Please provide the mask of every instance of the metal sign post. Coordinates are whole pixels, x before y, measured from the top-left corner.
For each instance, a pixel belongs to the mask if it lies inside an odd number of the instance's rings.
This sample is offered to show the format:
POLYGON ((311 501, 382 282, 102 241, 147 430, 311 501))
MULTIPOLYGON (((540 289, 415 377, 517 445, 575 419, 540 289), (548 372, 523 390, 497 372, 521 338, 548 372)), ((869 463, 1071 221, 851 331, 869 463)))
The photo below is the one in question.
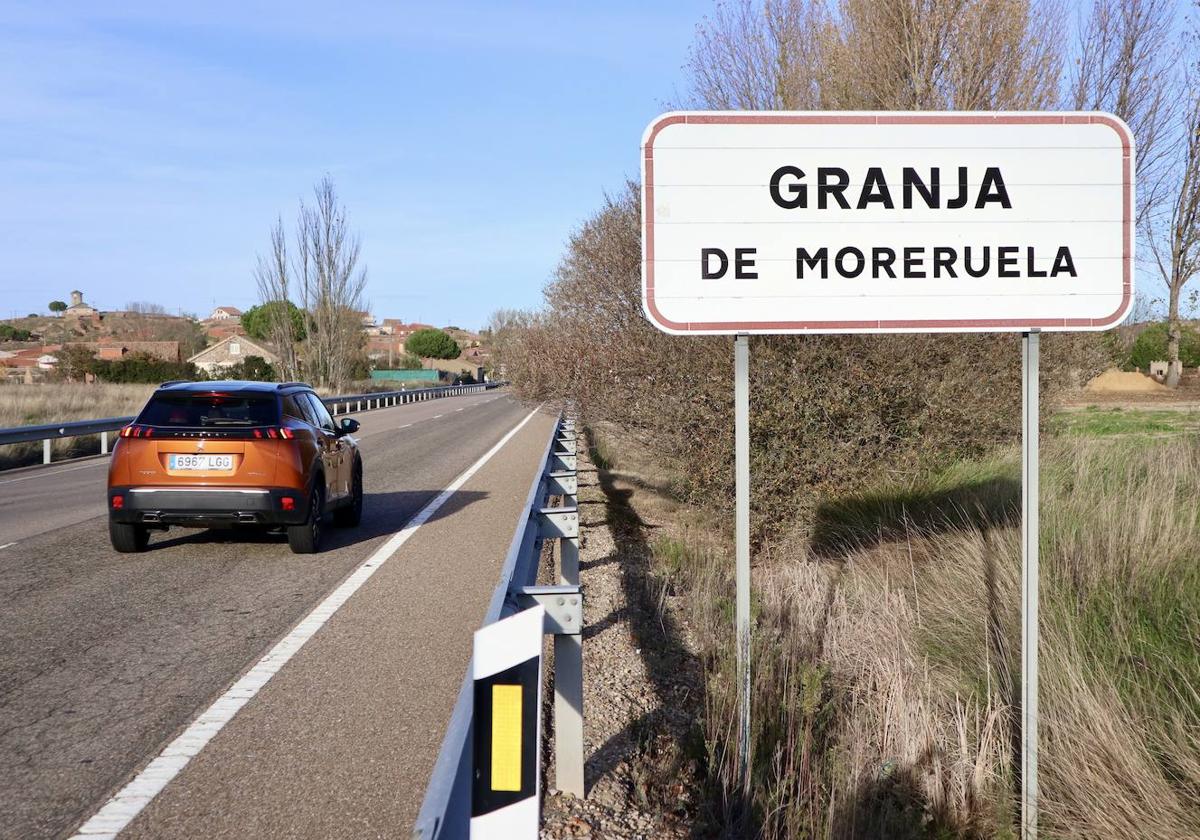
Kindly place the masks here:
POLYGON ((1037 837, 1038 805, 1037 763, 1038 753, 1039 540, 1039 332, 1025 332, 1022 341, 1022 387, 1023 401, 1022 448, 1022 797, 1022 840, 1033 840, 1037 837))
POLYGON ((750 585, 749 496, 750 471, 749 454, 749 358, 748 335, 740 334, 735 337, 735 490, 736 616, 737 675, 739 705, 738 753, 739 759, 739 774, 744 790, 748 790, 750 779, 750 751, 751 743, 750 720, 751 677, 750 670, 750 585))

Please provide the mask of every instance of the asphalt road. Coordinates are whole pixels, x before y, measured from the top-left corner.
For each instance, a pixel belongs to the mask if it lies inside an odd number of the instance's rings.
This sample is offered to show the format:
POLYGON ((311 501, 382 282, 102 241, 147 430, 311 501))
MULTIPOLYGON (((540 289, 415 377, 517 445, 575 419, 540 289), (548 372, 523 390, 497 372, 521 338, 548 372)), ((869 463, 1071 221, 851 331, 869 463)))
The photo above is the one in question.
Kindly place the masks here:
MULTIPOLYGON (((360 414, 367 498, 361 527, 328 533, 329 547, 319 555, 293 555, 281 536, 176 530, 153 537, 149 553, 119 556, 109 548, 102 503, 106 461, 68 464, 0 476, 0 547, 0 623, 0 837, 67 837, 392 534, 530 412, 503 394, 492 392, 360 414)), ((471 632, 480 622, 550 426, 549 416, 531 421, 380 569, 203 751, 125 833, 130 836, 275 836, 390 835, 413 817, 469 655, 471 632)))

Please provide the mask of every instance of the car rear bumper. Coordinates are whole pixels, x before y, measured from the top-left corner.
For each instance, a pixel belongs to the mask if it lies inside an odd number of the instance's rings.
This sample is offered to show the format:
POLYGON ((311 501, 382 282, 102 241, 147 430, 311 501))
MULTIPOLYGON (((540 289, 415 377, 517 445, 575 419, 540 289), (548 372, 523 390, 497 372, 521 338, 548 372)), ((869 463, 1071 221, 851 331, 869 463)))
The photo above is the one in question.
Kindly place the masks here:
POLYGON ((115 522, 152 525, 181 525, 197 527, 226 527, 236 525, 291 525, 304 523, 308 509, 307 493, 290 488, 193 488, 113 487, 108 490, 108 508, 110 519, 115 522), (284 509, 285 499, 292 499, 292 510, 284 509), (115 497, 120 497, 119 508, 115 497))

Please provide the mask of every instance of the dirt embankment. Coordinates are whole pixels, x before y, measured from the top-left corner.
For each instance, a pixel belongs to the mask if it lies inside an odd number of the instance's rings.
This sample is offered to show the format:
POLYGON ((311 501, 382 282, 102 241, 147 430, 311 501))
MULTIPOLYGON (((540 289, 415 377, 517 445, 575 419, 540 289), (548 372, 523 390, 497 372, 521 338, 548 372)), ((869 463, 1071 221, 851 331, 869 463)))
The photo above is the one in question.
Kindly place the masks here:
POLYGON ((1093 379, 1072 398, 1066 400, 1061 407, 1067 410, 1075 410, 1095 405, 1113 408, 1134 408, 1151 407, 1161 409, 1192 410, 1200 409, 1200 374, 1185 373, 1178 388, 1169 388, 1151 377, 1138 372, 1125 372, 1112 367, 1093 379))
POLYGON ((1085 388, 1085 392, 1098 394, 1119 393, 1157 393, 1170 392, 1167 387, 1150 377, 1138 372, 1126 372, 1113 368, 1103 372, 1090 381, 1085 388))

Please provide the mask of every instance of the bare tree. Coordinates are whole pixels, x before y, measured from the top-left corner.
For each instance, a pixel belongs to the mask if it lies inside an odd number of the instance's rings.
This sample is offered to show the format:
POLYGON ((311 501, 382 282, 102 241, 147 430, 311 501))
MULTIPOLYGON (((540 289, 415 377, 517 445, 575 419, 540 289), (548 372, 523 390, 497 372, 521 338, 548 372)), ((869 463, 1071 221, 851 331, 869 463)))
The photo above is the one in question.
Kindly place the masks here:
MULTIPOLYGON (((1177 386, 1183 373, 1179 353, 1182 328, 1180 318, 1180 299, 1185 286, 1200 272, 1200 50, 1193 49, 1189 59, 1183 86, 1184 105, 1178 124, 1180 154, 1164 197, 1162 214, 1150 213, 1147 218, 1148 238, 1155 262, 1168 292, 1168 372, 1166 384, 1171 387, 1177 386)), ((1195 48, 1197 33, 1193 33, 1190 43, 1195 48)))
POLYGON ((271 249, 268 256, 259 255, 254 272, 260 303, 266 307, 268 326, 268 337, 279 358, 278 371, 283 381, 300 379, 299 362, 297 352, 298 337, 295 333, 294 325, 289 306, 291 302, 291 280, 286 237, 281 217, 277 219, 270 235, 271 249))
POLYGON ((1070 105, 1079 110, 1106 110, 1128 123, 1136 139, 1137 221, 1140 232, 1149 214, 1164 198, 1176 146, 1169 134, 1179 100, 1176 67, 1180 52, 1173 40, 1174 0, 1095 0, 1088 20, 1080 29, 1079 56, 1071 82, 1070 105))
POLYGON ((168 314, 167 309, 162 305, 157 303, 142 301, 134 301, 126 304, 125 311, 140 315, 163 316, 168 314))
POLYGON ((1050 106, 1057 100, 1061 63, 1061 11, 1057 2, 1021 0, 841 0, 839 15, 839 49, 835 51, 834 85, 827 98, 831 107, 903 110, 946 109, 960 110, 1037 109, 1050 106))
POLYGON ((700 106, 720 110, 783 110, 820 108, 828 63, 823 56, 832 38, 832 21, 823 3, 792 0, 765 0, 761 7, 752 0, 741 0, 731 5, 721 4, 699 24, 687 66, 692 80, 692 96, 700 106))
POLYGON ((365 267, 359 267, 360 241, 348 228, 346 210, 339 202, 332 179, 326 177, 314 188, 315 200, 312 206, 301 203, 296 229, 297 251, 292 267, 309 323, 306 351, 307 369, 318 385, 340 388, 347 384, 354 361, 361 352, 363 340, 361 313, 367 277, 365 267))
POLYGON ((742 0, 734 5, 722 5, 699 25, 687 67, 692 78, 692 94, 697 104, 716 109, 962 109, 1045 108, 1058 100, 1063 14, 1056 0, 840 0, 835 15, 819 0, 742 0))

